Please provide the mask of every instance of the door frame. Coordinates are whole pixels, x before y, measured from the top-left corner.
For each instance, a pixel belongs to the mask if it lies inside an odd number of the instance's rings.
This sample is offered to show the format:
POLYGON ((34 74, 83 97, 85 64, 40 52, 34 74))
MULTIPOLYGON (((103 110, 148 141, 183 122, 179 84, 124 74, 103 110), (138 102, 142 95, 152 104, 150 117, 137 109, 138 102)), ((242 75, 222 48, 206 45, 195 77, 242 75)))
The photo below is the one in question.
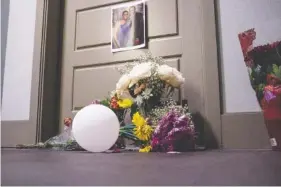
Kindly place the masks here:
MULTIPOLYGON (((36 24, 36 34, 37 42, 35 43, 34 60, 34 73, 32 79, 32 93, 33 93, 31 106, 34 108, 31 112, 32 120, 28 123, 37 124, 36 142, 45 140, 50 137, 55 135, 59 130, 59 105, 58 107, 60 92, 60 76, 62 48, 63 19, 64 11, 64 1, 41 0, 37 2, 37 16, 38 20, 36 24)), ((200 35, 199 41, 202 43, 196 48, 197 54, 201 55, 198 61, 192 66, 196 66, 200 68, 202 73, 201 78, 202 84, 191 85, 196 87, 195 89, 200 91, 201 98, 198 114, 196 120, 204 124, 205 131, 205 141, 209 148, 220 148, 222 144, 221 109, 221 105, 219 81, 219 68, 218 63, 215 10, 215 0, 196 0, 200 8, 199 12, 200 18, 200 35)), ((195 82, 198 75, 191 75, 195 82)), ((187 98, 194 101, 197 98, 187 98)))
POLYGON ((30 108, 30 113, 29 120, 13 121, 2 121, 2 134, 1 143, 2 147, 13 147, 19 143, 31 144, 47 140, 48 138, 57 134, 58 130, 58 112, 59 112, 57 104, 59 100, 58 96, 59 84, 60 80, 59 69, 60 69, 59 65, 61 53, 60 48, 61 50, 61 20, 63 20, 63 8, 64 0, 57 1, 49 0, 41 0, 36 2, 36 11, 34 51, 33 56, 31 93, 30 108))
POLYGON ((56 135, 59 131, 59 114, 60 86, 61 57, 62 53, 63 19, 64 21, 64 5, 65 1, 63 0, 56 1, 52 0, 40 0, 38 5, 39 7, 43 6, 43 9, 41 9, 40 15, 43 19, 42 23, 41 38, 40 65, 39 83, 38 96, 38 109, 37 113, 38 115, 37 124, 38 130, 37 137, 37 141, 45 141, 51 137, 56 135))
POLYGON ((30 107, 30 114, 28 120, 6 121, 2 121, 1 128, 1 147, 14 147, 18 144, 32 144, 46 140, 50 137, 56 135, 58 131, 58 105, 59 99, 58 94, 60 78, 59 71, 59 65, 61 53, 60 48, 61 50, 61 20, 63 20, 63 8, 64 0, 57 1, 51 0, 41 0, 36 2, 36 17, 34 38, 35 36, 33 57, 32 74, 31 94, 30 107))

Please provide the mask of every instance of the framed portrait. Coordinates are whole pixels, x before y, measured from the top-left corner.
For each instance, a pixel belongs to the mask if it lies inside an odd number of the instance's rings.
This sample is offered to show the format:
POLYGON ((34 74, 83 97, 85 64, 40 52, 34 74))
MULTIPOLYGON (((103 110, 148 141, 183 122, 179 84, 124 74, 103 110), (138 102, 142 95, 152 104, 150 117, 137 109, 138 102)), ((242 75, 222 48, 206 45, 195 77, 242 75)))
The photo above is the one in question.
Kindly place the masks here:
POLYGON ((129 50, 141 48, 145 47, 146 42, 145 39, 145 1, 138 1, 136 2, 127 3, 120 5, 111 7, 111 48, 112 52, 124 51, 129 50))

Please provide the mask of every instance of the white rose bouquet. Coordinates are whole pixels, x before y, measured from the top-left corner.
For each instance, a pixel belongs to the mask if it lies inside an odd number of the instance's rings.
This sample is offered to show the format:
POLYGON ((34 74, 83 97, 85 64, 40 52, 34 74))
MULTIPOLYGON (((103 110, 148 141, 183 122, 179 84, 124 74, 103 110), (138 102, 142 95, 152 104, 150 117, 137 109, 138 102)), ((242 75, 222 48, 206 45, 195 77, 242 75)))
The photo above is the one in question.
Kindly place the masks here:
POLYGON ((145 116, 151 109, 159 103, 161 99, 172 95, 175 88, 179 88, 183 84, 185 80, 181 73, 176 69, 165 64, 162 58, 158 57, 152 57, 150 53, 146 55, 141 57, 132 63, 128 63, 124 68, 118 68, 122 75, 117 83, 115 92, 117 98, 124 99, 131 99, 133 104, 135 105, 140 113, 145 116))

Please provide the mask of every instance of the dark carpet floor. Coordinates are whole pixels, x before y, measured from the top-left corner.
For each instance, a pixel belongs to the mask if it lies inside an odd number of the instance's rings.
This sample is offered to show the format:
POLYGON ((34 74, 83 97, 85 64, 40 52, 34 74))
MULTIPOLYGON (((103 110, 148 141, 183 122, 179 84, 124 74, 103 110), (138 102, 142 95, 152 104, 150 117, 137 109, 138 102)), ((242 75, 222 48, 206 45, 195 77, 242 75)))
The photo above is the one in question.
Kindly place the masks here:
POLYGON ((125 185, 129 186, 138 185, 236 185, 252 185, 256 186, 261 185, 281 185, 281 152, 265 151, 210 151, 196 152, 181 154, 129 153, 101 154, 74 152, 64 152, 41 150, 2 150, 2 170, 1 174, 2 180, 2 185, 69 185, 73 186, 78 185, 125 185))

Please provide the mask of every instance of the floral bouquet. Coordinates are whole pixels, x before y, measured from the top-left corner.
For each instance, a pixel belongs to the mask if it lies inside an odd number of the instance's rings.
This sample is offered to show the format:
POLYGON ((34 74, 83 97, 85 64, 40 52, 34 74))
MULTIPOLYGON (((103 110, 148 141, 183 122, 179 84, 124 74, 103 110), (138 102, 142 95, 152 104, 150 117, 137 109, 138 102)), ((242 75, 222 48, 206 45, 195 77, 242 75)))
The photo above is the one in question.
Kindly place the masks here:
POLYGON ((165 64, 162 58, 156 57, 152 57, 150 53, 141 57, 135 61, 127 64, 124 67, 116 69, 121 73, 121 77, 117 83, 116 88, 111 94, 111 98, 100 102, 105 104, 111 108, 118 116, 122 127, 120 129, 120 137, 132 140, 137 145, 141 147, 140 152, 159 151, 163 152, 174 151, 186 151, 194 148, 195 131, 191 116, 188 112, 187 106, 178 106, 177 103, 170 98, 173 94, 175 89, 179 89, 185 80, 180 72, 176 69, 165 64), (126 121, 125 116, 133 118, 126 121))
POLYGON ((161 99, 167 97, 171 96, 175 88, 179 88, 183 84, 185 80, 180 72, 176 69, 169 66, 164 63, 163 59, 158 57, 154 58, 149 54, 138 59, 133 63, 129 63, 123 68, 118 69, 122 75, 116 85, 116 89, 113 93, 115 98, 119 98, 119 102, 125 101, 123 102, 129 103, 130 99, 135 106, 134 107, 140 111, 142 115, 146 116, 151 110, 154 106, 158 105, 161 99))
MULTIPOLYGON (((149 53, 137 59, 133 62, 128 63, 121 68, 116 69, 121 73, 121 77, 117 82, 115 90, 111 92, 110 96, 102 100, 95 100, 90 104, 100 104, 106 106, 116 113, 120 123, 119 137, 115 145, 110 149, 116 152, 120 149, 124 149, 126 147, 124 139, 129 139, 135 146, 140 148, 139 151, 143 152, 158 151, 156 152, 184 151, 193 150, 195 146, 195 139, 196 135, 193 122, 187 106, 181 106, 175 101, 171 99, 175 89, 179 89, 185 80, 181 73, 176 69, 165 64, 163 59, 158 57, 153 57, 149 53)), ((73 140, 66 147, 70 150, 80 150, 79 145, 73 140)), ((65 121, 69 122, 72 119, 66 118, 65 121)), ((64 123, 67 127, 71 128, 71 125, 64 123)))
POLYGON ((253 42, 256 37, 256 33, 254 29, 250 29, 238 35, 244 57, 245 62, 249 72, 251 84, 256 93, 257 98, 261 107, 263 111, 265 121, 271 141, 272 148, 281 150, 281 40, 273 43, 255 47, 253 47, 253 42))
POLYGON ((185 151, 194 149, 195 143, 194 144, 195 134, 194 125, 188 110, 188 106, 179 106, 176 101, 171 99, 175 89, 179 89, 185 80, 181 73, 176 69, 165 64, 163 59, 159 57, 154 57, 149 53, 131 62, 120 68, 116 69, 122 74, 116 85, 116 89, 112 92, 110 97, 100 101, 94 101, 93 104, 102 104, 112 109, 118 117, 121 125, 118 141, 114 147, 124 147, 124 138, 133 141, 134 144, 141 147, 140 152, 158 151, 162 152, 175 151, 185 151))

